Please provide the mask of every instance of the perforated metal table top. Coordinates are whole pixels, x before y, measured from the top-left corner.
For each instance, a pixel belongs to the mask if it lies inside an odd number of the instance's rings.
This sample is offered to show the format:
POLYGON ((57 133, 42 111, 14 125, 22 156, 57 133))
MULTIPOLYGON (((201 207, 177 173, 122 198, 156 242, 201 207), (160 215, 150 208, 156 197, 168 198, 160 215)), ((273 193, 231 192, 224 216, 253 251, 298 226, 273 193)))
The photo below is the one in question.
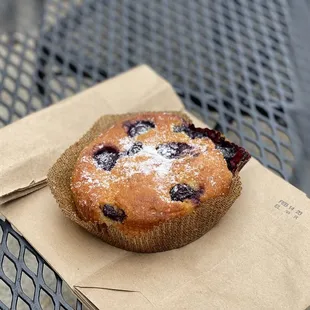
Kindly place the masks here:
MULTIPOLYGON (((292 38, 301 25, 294 25, 294 15, 297 9, 306 12, 292 1, 278 0, 223 0, 219 1, 197 0, 193 1, 145 0, 132 1, 118 0, 111 1, 101 0, 49 0, 44 4, 38 29, 17 32, 11 29, 0 34, 0 128, 18 119, 141 63, 147 63, 171 83, 187 108, 201 117, 212 127, 220 130, 232 140, 244 146, 264 165, 287 180, 291 180, 300 155, 296 141, 295 128, 288 111, 303 104, 308 104, 302 83, 306 79, 296 74, 301 62, 296 64, 296 56, 306 55, 307 46, 301 46, 303 53, 296 49, 296 37, 292 38)), ((45 299, 42 295, 46 295, 52 309, 70 309, 75 307, 75 299, 71 296, 67 302, 62 291, 62 282, 28 243, 14 231, 8 223, 0 219, 2 231, 0 258, 0 292, 6 290, 11 297, 6 299, 0 294, 0 309, 15 309, 18 303, 34 309, 40 308, 45 299), (36 259, 38 268, 34 271, 28 268, 25 256, 28 252, 36 259), (43 270, 49 270, 52 281, 46 280, 43 270), (13 243, 18 251, 14 254, 10 248, 13 243), (7 270, 16 270, 15 275, 9 275, 7 270)))

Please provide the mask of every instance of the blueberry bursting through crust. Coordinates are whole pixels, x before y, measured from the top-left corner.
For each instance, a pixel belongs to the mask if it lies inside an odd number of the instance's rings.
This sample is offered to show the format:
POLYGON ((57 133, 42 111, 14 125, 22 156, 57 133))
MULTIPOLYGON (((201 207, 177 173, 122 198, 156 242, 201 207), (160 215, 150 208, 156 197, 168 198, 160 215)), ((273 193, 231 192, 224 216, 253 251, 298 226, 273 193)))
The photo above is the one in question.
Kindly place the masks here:
POLYGON ((234 174, 240 171, 243 167, 249 160, 251 157, 249 153, 243 148, 225 139, 225 138, 220 132, 206 128, 197 128, 192 124, 188 125, 184 125, 174 128, 174 132, 183 132, 188 135, 191 139, 202 138, 206 137, 212 140, 215 145, 216 149, 218 149, 223 155, 227 163, 228 169, 234 174))

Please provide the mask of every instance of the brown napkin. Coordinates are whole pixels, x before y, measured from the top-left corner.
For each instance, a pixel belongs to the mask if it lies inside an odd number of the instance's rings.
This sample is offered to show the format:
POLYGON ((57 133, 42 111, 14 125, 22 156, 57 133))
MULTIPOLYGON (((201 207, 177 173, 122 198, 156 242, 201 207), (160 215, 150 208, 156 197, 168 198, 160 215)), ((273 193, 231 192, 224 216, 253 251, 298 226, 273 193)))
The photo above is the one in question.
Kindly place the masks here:
MULTIPOLYGON (((256 160, 252 159, 241 172, 243 187, 242 194, 217 226, 200 239, 180 249, 154 254, 140 254, 127 252, 108 245, 64 217, 47 186, 22 198, 0 206, 0 212, 11 221, 24 236, 71 286, 79 297, 92 309, 120 309, 126 307, 131 309, 305 309, 310 303, 310 222, 309 201, 304 194, 263 167, 256 160)), ((48 169, 54 161, 65 149, 82 135, 102 113, 121 113, 142 110, 182 110, 182 105, 168 84, 146 67, 142 66, 43 111, 32 115, 0 131, 0 146, 2 162, 0 168, 0 187, 3 195, 28 186, 32 180, 36 182, 44 180, 48 169), (18 167, 23 167, 27 173, 18 178, 18 167), (35 165, 37 156, 42 153, 42 164, 35 165)))

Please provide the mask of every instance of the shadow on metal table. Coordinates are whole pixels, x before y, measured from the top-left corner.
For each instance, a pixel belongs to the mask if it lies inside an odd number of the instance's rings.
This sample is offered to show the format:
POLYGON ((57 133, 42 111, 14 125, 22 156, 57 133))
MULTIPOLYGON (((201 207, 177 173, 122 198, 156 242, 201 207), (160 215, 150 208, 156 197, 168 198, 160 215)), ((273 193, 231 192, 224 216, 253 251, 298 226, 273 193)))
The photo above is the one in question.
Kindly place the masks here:
MULTIPOLYGON (((28 114, 41 109, 141 63, 147 63, 172 84, 186 107, 211 126, 223 132, 230 139, 244 146, 265 166, 303 190, 310 193, 309 130, 309 86, 310 76, 308 56, 310 49, 308 11, 307 3, 302 1, 269 0, 235 0, 219 1, 197 0, 193 1, 143 0, 134 1, 76 0, 24 0, 26 1, 10 0, 0 2, 0 128, 28 114)), ((0 219, 0 238, 1 242, 0 263, 0 309, 38 309, 62 309, 81 308, 69 289, 27 242, 15 232, 8 223, 0 219)))

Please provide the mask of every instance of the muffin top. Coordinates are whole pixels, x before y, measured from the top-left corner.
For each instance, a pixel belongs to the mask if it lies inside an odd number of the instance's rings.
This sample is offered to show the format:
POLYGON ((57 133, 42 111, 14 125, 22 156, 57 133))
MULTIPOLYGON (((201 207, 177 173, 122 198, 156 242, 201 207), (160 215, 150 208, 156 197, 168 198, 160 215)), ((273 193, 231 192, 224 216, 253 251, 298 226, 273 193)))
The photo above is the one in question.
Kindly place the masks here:
POLYGON ((191 123, 176 114, 160 112, 137 113, 134 117, 121 120, 100 134, 95 140, 82 150, 77 160, 71 180, 71 189, 79 215, 85 220, 105 224, 140 228, 146 228, 163 221, 186 215, 209 199, 227 194, 234 176, 249 158, 249 154, 243 149, 229 142, 218 132, 212 130, 195 128, 191 123))

